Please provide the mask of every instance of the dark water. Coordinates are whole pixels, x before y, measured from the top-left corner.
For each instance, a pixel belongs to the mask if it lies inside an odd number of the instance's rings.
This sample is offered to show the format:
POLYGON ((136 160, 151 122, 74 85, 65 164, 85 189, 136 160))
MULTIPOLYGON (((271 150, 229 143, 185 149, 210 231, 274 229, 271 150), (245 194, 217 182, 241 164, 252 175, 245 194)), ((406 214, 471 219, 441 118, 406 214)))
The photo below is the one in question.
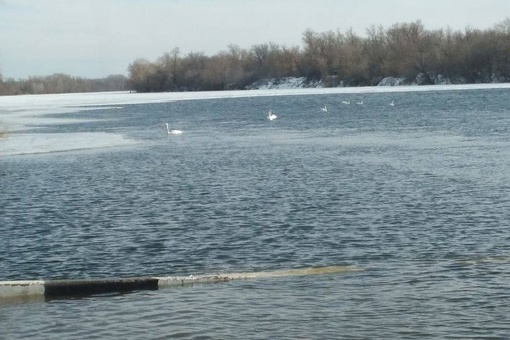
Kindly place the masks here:
POLYGON ((0 280, 116 277, 121 276, 210 274, 220 272, 259 271, 334 265, 355 265, 364 271, 343 274, 265 279, 60 301, 0 304, 0 338, 88 338, 107 339, 130 338, 304 338, 507 338, 510 328, 510 93, 506 89, 346 95, 336 94, 199 100, 125 106, 118 110, 96 110, 56 116, 96 119, 92 122, 38 127, 40 132, 115 132, 143 142, 132 147, 0 158, 0 280), (182 136, 167 136, 164 123, 185 131, 182 136), (344 99, 365 100, 363 106, 341 104, 344 99), (279 117, 271 123, 264 116, 270 107, 279 117), (326 102, 330 110, 326 113, 319 110, 326 102))

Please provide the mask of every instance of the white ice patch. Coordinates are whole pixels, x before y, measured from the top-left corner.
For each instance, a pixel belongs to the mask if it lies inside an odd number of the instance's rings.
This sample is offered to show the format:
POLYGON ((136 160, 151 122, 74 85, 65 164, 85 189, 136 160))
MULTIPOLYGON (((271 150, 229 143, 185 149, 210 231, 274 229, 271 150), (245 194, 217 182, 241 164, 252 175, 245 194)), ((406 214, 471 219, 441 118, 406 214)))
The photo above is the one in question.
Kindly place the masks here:
POLYGON ((112 92, 114 93, 90 93, 47 95, 31 95, 9 96, 0 97, 0 156, 6 156, 60 152, 133 145, 138 142, 126 138, 122 135, 104 132, 56 133, 33 133, 33 129, 43 125, 68 124, 90 122, 89 119, 77 119, 75 115, 68 118, 62 117, 58 118, 48 117, 48 114, 66 113, 77 112, 84 109, 122 109, 118 106, 105 106, 119 101, 119 96, 125 97, 126 93, 112 92))
POLYGON ((24 134, 14 134, 0 140, 0 156, 26 155, 31 154, 36 154, 60 152, 102 148, 121 146, 126 146, 136 144, 136 141, 125 138, 121 135, 106 133, 81 133, 72 133, 24 134))
POLYGON ((24 112, 34 115, 62 112, 78 111, 84 107, 104 105, 109 105, 111 109, 123 107, 121 105, 167 102, 184 100, 251 97, 264 96, 326 94, 345 94, 399 92, 416 92, 458 90, 490 89, 499 88, 510 88, 510 83, 473 84, 453 85, 435 85, 383 86, 324 88, 309 88, 295 87, 297 82, 301 82, 300 78, 295 78, 286 87, 275 89, 251 90, 221 91, 182 92, 142 93, 118 92, 83 93, 65 94, 31 95, 7 96, 0 96, 0 120, 11 114, 24 112))

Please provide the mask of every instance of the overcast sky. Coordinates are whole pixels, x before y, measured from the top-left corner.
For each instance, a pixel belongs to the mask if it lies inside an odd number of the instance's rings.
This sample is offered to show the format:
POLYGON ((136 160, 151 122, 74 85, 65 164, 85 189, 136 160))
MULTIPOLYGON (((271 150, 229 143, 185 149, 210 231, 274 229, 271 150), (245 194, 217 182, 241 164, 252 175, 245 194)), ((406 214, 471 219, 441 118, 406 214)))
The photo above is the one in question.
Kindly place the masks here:
POLYGON ((388 27, 393 24, 421 20, 427 29, 446 28, 461 30, 467 27, 486 29, 510 16, 510 0, 0 0, 0 68, 4 78, 25 78, 32 75, 49 75, 55 73, 63 73, 87 78, 102 77, 112 74, 127 74, 127 66, 139 57, 153 61, 164 53, 178 46, 184 55, 190 52, 201 52, 212 55, 234 44, 246 49, 255 44, 273 42, 287 46, 302 46, 301 40, 302 34, 308 27, 318 32, 339 30, 343 32, 351 28, 361 35, 372 25, 388 27))

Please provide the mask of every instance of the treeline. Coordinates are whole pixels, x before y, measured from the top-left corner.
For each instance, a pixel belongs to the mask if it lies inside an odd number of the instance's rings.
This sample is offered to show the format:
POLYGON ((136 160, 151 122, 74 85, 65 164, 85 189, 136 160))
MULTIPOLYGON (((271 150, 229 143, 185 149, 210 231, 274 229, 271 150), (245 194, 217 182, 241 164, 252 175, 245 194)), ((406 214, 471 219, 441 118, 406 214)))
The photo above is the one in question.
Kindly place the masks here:
POLYGON ((395 24, 386 29, 382 27, 370 27, 362 38, 351 30, 344 33, 331 31, 319 33, 309 29, 302 34, 303 47, 288 47, 273 43, 257 44, 247 50, 231 44, 226 50, 210 56, 195 51, 182 56, 178 47, 170 52, 165 53, 155 61, 138 59, 128 66, 130 87, 139 92, 221 90, 249 88, 254 82, 270 78, 293 77, 305 77, 311 81, 321 80, 324 86, 367 86, 379 84, 386 77, 402 78, 404 83, 433 84, 441 82, 464 83, 510 82, 510 18, 491 28, 484 30, 466 28, 463 32, 449 29, 427 30, 420 21, 409 23, 395 24))
POLYGON ((321 33, 308 29, 302 35, 303 46, 288 47, 272 42, 254 45, 247 50, 233 44, 211 57, 197 51, 182 55, 179 48, 175 48, 153 61, 139 58, 128 66, 129 76, 115 75, 100 79, 88 79, 61 74, 17 80, 11 79, 3 80, 0 72, 0 95, 58 93, 115 91, 130 90, 141 92, 223 90, 250 88, 255 83, 274 78, 293 77, 304 77, 311 82, 321 81, 323 86, 329 87, 344 86, 369 86, 379 84, 385 77, 399 78, 403 84, 469 83, 510 82, 510 18, 490 28, 483 30, 467 28, 461 32, 449 29, 427 30, 421 22, 395 24, 388 28, 370 27, 362 37, 351 30, 346 32, 330 31, 321 33))
POLYGON ((121 91, 129 89, 127 76, 121 75, 114 75, 98 79, 89 79, 77 77, 73 77, 65 74, 54 74, 49 76, 39 77, 30 77, 27 79, 16 80, 12 79, 3 80, 0 73, 0 95, 35 94, 62 93, 91 92, 116 91, 121 91))

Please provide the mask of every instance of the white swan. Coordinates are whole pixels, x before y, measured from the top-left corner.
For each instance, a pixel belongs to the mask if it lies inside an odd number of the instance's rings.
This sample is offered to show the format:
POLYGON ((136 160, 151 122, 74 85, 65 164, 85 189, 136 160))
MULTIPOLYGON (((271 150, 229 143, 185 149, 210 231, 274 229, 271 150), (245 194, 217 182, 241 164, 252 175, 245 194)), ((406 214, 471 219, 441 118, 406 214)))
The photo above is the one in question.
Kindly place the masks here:
POLYGON ((342 103, 348 105, 350 105, 350 101, 343 100, 342 103))
POLYGON ((174 135, 178 135, 183 133, 183 131, 182 130, 178 130, 176 129, 170 130, 169 125, 168 123, 164 123, 166 124, 167 132, 170 136, 170 134, 174 135))
POLYGON ((321 108, 322 111, 327 112, 328 110, 326 105, 325 104, 323 108, 321 108))
POLYGON ((276 119, 278 117, 271 111, 273 110, 269 110, 268 113, 268 114, 267 118, 271 121, 276 119))
POLYGON ((356 102, 357 105, 363 105, 363 103, 364 105, 363 100, 356 102))
POLYGON ((392 106, 395 106, 395 104, 393 100, 392 100, 390 104, 388 105, 392 106))

